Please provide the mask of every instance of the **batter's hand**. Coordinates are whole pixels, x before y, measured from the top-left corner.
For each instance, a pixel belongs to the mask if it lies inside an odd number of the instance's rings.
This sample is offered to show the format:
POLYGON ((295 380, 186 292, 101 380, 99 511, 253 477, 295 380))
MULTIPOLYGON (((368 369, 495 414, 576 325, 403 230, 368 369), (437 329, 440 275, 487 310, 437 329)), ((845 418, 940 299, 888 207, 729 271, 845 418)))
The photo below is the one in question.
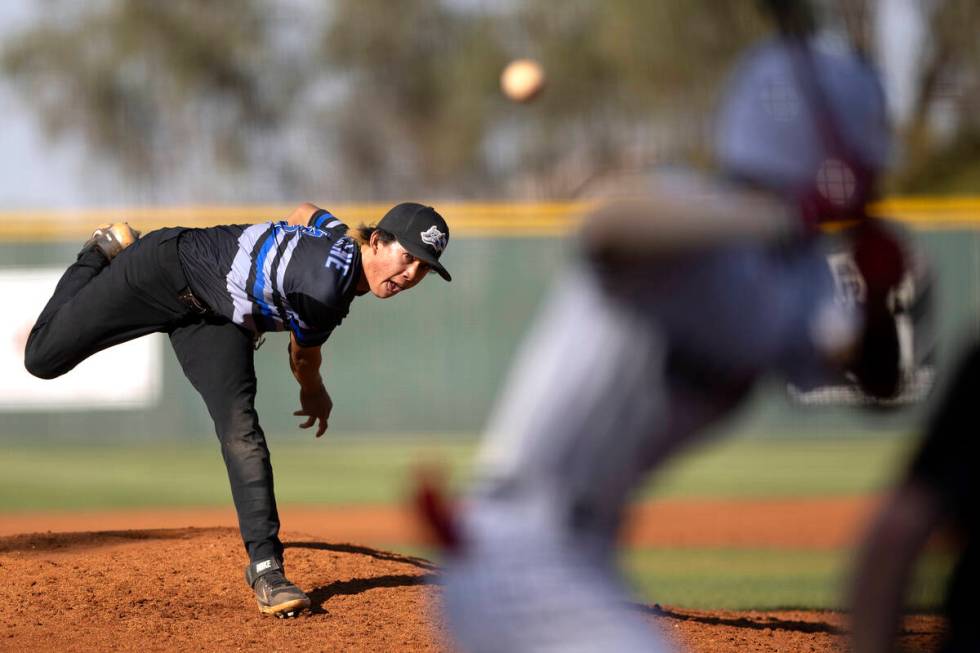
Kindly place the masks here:
POLYGON ((305 422, 298 426, 304 429, 312 427, 317 422, 316 438, 320 438, 327 429, 329 416, 332 410, 333 403, 322 382, 310 389, 301 386, 300 397, 301 409, 294 412, 294 416, 304 416, 308 418, 305 422))

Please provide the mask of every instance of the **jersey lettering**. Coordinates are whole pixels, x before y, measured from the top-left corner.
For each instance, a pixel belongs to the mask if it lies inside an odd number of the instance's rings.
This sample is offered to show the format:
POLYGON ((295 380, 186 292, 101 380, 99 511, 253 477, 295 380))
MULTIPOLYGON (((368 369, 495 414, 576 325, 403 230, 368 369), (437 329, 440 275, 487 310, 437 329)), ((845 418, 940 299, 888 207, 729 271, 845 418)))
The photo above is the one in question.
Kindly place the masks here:
POLYGON ((316 227, 304 225, 291 225, 281 222, 276 225, 278 230, 285 234, 290 234, 300 232, 305 236, 318 237, 322 237, 327 235, 326 232, 316 227))
POLYGON ((329 253, 324 267, 332 267, 340 271, 343 276, 347 274, 353 259, 354 249, 354 242, 348 238, 341 238, 334 244, 329 253))

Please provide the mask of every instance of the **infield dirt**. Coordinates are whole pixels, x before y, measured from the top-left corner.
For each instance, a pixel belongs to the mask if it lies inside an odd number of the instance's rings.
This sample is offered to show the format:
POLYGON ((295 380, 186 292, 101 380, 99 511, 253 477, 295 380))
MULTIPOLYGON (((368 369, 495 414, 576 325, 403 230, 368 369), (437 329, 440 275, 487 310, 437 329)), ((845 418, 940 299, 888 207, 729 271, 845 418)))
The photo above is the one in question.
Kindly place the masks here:
MULTIPOLYGON (((0 651, 159 651, 184 650, 287 651, 449 651, 438 616, 439 568, 431 561, 372 548, 359 539, 323 536, 325 525, 337 536, 344 532, 341 511, 318 513, 312 509, 284 510, 287 569, 290 577, 311 595, 312 611, 290 621, 261 616, 242 577, 245 558, 237 530, 227 527, 186 527, 206 518, 224 522, 226 513, 180 511, 165 519, 162 512, 147 518, 164 525, 183 522, 184 528, 144 528, 145 522, 128 521, 125 512, 83 516, 90 530, 0 536, 0 651), (297 530, 318 524, 311 536, 297 530)), ((647 614, 652 626, 683 650, 724 653, 845 651, 845 616, 834 612, 712 612, 653 606, 636 606, 647 614)), ((805 514, 815 530, 827 533, 812 522, 822 513, 832 517, 831 536, 817 546, 836 546, 853 535, 857 520, 872 505, 866 501, 833 500, 819 509, 816 502, 792 510, 782 504, 740 511, 747 532, 763 522, 763 514, 776 515, 780 531, 793 532, 791 514, 805 514)), ((352 522, 346 532, 378 542, 407 525, 407 517, 395 511, 346 511, 352 522)), ((937 616, 921 615, 907 618, 902 637, 902 651, 931 650, 942 634, 943 623, 937 616)), ((667 532, 634 527, 629 539, 639 542, 705 543, 712 528, 674 526, 667 532)), ((62 523, 52 516, 15 517, 3 516, 2 533, 34 524, 56 532, 78 524, 65 516, 62 523)), ((714 516, 714 540, 745 542, 730 524, 717 533, 718 511, 702 507, 714 516)), ((669 504, 653 505, 640 511, 671 511, 669 504)), ((664 523, 641 518, 636 524, 664 523)))

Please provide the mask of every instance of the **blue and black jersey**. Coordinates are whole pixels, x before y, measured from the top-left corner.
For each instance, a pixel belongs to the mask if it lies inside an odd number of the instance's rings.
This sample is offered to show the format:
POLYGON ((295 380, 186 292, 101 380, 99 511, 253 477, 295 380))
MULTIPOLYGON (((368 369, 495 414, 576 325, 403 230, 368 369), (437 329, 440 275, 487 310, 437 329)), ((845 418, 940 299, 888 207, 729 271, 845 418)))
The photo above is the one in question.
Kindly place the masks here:
POLYGON ((307 226, 290 225, 285 222, 270 222, 251 225, 231 225, 189 230, 180 237, 179 255, 191 288, 195 295, 215 312, 256 333, 290 330, 302 346, 321 345, 346 316, 354 298, 361 268, 360 252, 355 242, 346 236, 347 226, 326 211, 318 211, 307 226))

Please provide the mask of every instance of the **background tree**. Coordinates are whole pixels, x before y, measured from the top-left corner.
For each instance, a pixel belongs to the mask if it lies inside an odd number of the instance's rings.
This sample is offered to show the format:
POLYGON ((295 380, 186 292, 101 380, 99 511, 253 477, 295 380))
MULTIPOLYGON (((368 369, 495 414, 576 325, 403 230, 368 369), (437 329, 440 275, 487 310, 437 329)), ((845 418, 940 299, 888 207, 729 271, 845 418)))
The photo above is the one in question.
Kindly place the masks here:
POLYGON ((362 194, 379 198, 403 194, 407 188, 421 189, 440 194, 469 195, 486 191, 488 171, 481 150, 487 129, 500 102, 496 79, 506 60, 494 37, 496 17, 436 0, 340 0, 334 4, 332 22, 323 35, 321 52, 331 68, 342 72, 346 84, 336 104, 327 108, 324 121, 329 133, 334 133, 339 152, 362 194))
POLYGON ((515 31, 524 31, 526 42, 539 53, 549 74, 550 86, 535 109, 533 128, 525 127, 530 171, 549 195, 572 196, 605 171, 631 167, 643 167, 662 162, 703 160, 710 124, 710 110, 719 91, 718 85, 740 50, 765 31, 764 20, 753 3, 716 3, 706 0, 670 3, 623 0, 596 1, 568 0, 560 13, 546 0, 531 0, 513 18, 515 31))
POLYGON ((21 93, 35 106, 37 115, 53 136, 80 135, 97 153, 116 163, 124 174, 138 178, 156 176, 181 165, 183 156, 175 144, 196 146, 202 159, 224 168, 239 169, 254 162, 252 135, 275 125, 283 109, 279 98, 288 97, 298 82, 272 51, 267 16, 250 0, 227 3, 174 0, 163 2, 114 0, 80 7, 77 3, 49 2, 40 22, 3 45, 3 69, 21 93))
POLYGON ((910 117, 906 123, 899 125, 902 147, 899 166, 894 181, 894 187, 909 192, 976 192, 980 181, 980 4, 972 0, 946 0, 923 4, 929 35, 923 57, 910 117))
MULTIPOLYGON (((2 45, 2 69, 52 135, 81 137, 97 158, 114 163, 124 179, 153 188, 151 199, 173 201, 280 201, 300 197, 379 201, 398 197, 569 198, 587 190, 607 172, 674 162, 701 164, 709 159, 711 113, 723 78, 739 53, 770 28, 757 3, 720 3, 716 1, 580 0, 527 0, 521 3, 460 2, 455 0, 319 0, 207 2, 195 0, 106 0, 86 4, 49 0, 41 19, 2 45), (546 93, 529 105, 511 105, 498 93, 498 76, 505 62, 520 55, 538 58, 549 72, 546 93)), ((972 0, 934 0, 923 5, 927 38, 915 104, 908 121, 898 125, 903 162, 893 179, 895 189, 963 188, 980 175, 978 102, 980 5, 972 0)), ((848 31, 854 41, 874 53, 874 16, 884 0, 815 0, 825 24, 848 31)))

